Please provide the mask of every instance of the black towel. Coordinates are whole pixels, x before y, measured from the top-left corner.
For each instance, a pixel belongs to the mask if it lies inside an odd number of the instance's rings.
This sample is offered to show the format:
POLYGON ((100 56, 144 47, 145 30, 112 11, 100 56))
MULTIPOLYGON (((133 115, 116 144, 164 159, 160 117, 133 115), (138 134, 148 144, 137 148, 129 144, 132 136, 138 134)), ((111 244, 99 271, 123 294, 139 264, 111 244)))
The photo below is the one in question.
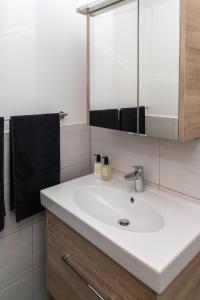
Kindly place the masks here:
POLYGON ((139 109, 139 134, 145 135, 146 133, 146 131, 145 122, 146 124, 145 119, 145 108, 144 106, 140 106, 139 109))
POLYGON ((138 130, 137 129, 138 110, 139 108, 139 133, 141 134, 145 134, 145 107, 141 106, 142 107, 136 108, 138 107, 128 108, 122 108, 120 111, 120 129, 123 131, 131 132, 133 133, 137 133, 138 130))
POLYGON ((119 129, 119 124, 118 109, 109 109, 105 110, 96 110, 90 111, 90 125, 93 126, 105 128, 114 129, 119 129))
POLYGON ((4 196, 4 118, 0 118, 0 230, 1 232, 4 228, 4 219, 5 213, 4 196))
POLYGON ((11 149, 11 197, 11 209, 15 209, 16 218, 17 222, 40 212, 44 209, 40 203, 40 190, 60 183, 60 123, 59 114, 47 114, 45 115, 21 116, 11 117, 10 125, 11 149))

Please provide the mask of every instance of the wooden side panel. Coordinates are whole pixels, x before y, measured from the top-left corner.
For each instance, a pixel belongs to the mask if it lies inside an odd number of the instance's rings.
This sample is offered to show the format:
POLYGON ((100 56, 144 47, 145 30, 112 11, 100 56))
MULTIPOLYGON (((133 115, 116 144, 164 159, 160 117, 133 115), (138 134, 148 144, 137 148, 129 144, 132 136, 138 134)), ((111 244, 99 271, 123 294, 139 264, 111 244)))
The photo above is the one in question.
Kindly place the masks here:
MULTIPOLYGON (((48 230, 50 230, 52 234, 61 240, 69 245, 78 256, 79 256, 105 280, 109 285, 126 299, 129 300, 156 300, 156 293, 146 286, 140 281, 120 266, 110 258, 67 225, 50 213, 48 213, 48 230)), ((120 300, 119 296, 114 300, 120 300)))
POLYGON ((158 300, 173 300, 171 299, 180 300, 199 300, 200 298, 200 254, 194 258, 194 259, 181 273, 172 283, 162 294, 158 296, 158 300))
POLYGON ((181 141, 185 141, 200 137, 200 0, 180 0, 181 8, 181 38, 180 61, 180 100, 179 123, 179 138, 181 141))

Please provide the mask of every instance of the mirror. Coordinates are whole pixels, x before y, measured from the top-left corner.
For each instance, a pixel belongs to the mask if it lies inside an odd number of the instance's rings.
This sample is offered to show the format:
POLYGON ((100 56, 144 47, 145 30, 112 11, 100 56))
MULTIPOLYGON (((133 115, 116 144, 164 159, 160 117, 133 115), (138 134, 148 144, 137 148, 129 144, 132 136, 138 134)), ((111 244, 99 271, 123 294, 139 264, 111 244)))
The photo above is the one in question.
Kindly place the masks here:
POLYGON ((135 121, 130 131, 137 133, 137 115, 138 83, 138 32, 138 12, 137 1, 128 1, 122 5, 114 7, 94 17, 90 18, 90 109, 91 125, 106 127, 114 129, 118 129, 125 130, 128 124, 120 123, 120 115, 128 115, 131 108, 135 116, 135 121))
POLYGON ((179 92, 180 15, 180 0, 123 0, 119 1, 113 0, 95 1, 92 5, 79 9, 79 12, 89 15, 89 24, 90 90, 90 125, 114 129, 151 136, 174 139, 178 139, 179 92))
POLYGON ((180 0, 140 0, 139 3, 139 53, 139 104, 146 107, 146 135, 174 139, 178 139, 178 125, 179 103, 179 75, 180 31, 180 0))

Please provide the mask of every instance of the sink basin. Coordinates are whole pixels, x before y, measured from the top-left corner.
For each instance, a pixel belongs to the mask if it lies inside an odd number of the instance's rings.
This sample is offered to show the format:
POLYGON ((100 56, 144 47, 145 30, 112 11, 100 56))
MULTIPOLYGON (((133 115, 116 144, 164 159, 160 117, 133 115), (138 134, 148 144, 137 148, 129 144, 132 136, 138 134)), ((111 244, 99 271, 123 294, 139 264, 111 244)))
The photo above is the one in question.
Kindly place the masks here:
POLYGON ((113 174, 113 179, 108 182, 104 182, 94 177, 94 173, 86 176, 46 189, 41 192, 41 200, 42 204, 47 210, 55 215, 119 264, 157 293, 162 293, 167 287, 177 276, 192 260, 200 252, 200 208, 199 201, 187 200, 182 198, 151 187, 146 186, 145 192, 140 194, 133 192, 133 182, 125 182, 123 177, 113 174), (122 219, 126 219, 122 221, 121 226, 118 222, 122 219))
POLYGON ((87 214, 101 222, 105 224, 113 226, 122 230, 133 231, 139 233, 148 233, 158 231, 162 229, 164 225, 164 220, 161 214, 158 213, 158 212, 142 199, 142 194, 134 198, 130 193, 114 188, 98 186, 86 186, 75 193, 74 200, 78 207, 87 214))

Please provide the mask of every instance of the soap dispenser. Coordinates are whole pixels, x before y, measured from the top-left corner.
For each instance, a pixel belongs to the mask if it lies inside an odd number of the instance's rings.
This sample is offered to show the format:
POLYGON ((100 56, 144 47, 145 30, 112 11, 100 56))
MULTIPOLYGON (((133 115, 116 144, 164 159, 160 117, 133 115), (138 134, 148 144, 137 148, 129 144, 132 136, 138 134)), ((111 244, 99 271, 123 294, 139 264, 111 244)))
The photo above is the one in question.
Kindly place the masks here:
POLYGON ((101 171, 102 167, 101 156, 100 154, 96 154, 94 155, 96 158, 96 160, 94 164, 94 173, 96 178, 101 178, 101 171))
POLYGON ((101 158, 103 158, 103 163, 101 171, 101 179, 105 181, 108 181, 112 179, 112 170, 110 165, 109 164, 109 158, 106 156, 101 158))

